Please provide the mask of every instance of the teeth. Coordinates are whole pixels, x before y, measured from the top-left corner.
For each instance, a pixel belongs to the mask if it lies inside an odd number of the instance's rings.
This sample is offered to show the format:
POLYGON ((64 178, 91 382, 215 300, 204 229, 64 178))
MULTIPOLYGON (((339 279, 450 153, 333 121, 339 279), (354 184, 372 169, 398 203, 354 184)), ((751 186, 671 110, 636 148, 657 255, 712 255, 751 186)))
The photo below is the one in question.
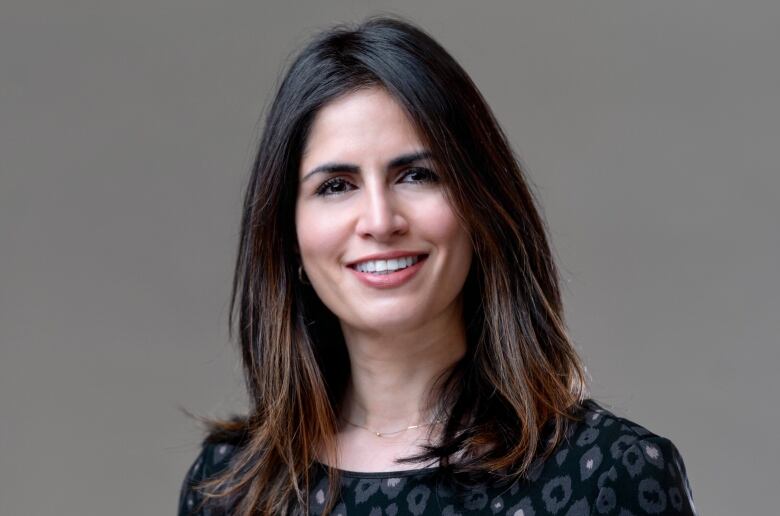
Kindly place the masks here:
POLYGON ((400 258, 385 260, 373 260, 359 263, 355 267, 359 272, 383 273, 385 274, 406 268, 418 262, 418 256, 409 256, 400 258))

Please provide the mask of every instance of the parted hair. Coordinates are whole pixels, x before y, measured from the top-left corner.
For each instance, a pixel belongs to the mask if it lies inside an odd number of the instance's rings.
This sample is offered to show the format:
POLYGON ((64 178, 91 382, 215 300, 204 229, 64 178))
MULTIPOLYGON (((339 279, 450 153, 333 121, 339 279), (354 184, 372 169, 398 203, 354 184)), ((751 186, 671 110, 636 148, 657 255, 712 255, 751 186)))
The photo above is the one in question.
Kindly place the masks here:
MULTIPOLYGON (((420 28, 396 15, 381 15, 356 24, 338 24, 315 35, 293 59, 269 107, 245 194, 230 306, 229 329, 240 348, 250 403, 247 415, 208 422, 208 441, 240 444, 237 454, 223 472, 199 485, 207 503, 222 503, 233 515, 307 513, 309 491, 318 450, 335 450, 339 410, 350 373, 349 358, 338 320, 308 284, 299 279, 294 215, 301 155, 315 115, 327 102, 363 88, 382 87, 402 106, 432 154, 448 201, 471 235, 474 258, 462 291, 467 347, 465 355, 438 378, 429 396, 441 407, 442 434, 417 455, 403 458, 399 463, 440 463, 439 474, 459 485, 486 478, 516 480, 525 477, 536 460, 545 459, 565 436, 587 393, 587 376, 564 323, 559 279, 540 210, 521 165, 487 103, 465 71, 444 48, 420 28)), ((340 484, 338 470, 328 467, 330 481, 325 514, 333 509, 340 484)))

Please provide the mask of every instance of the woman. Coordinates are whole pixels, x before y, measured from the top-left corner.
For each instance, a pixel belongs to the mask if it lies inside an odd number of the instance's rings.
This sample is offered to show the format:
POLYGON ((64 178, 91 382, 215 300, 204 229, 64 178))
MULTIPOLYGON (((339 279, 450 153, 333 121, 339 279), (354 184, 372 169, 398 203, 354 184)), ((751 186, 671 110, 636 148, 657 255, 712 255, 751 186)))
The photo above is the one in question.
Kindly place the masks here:
POLYGON ((231 308, 231 329, 235 310, 251 406, 248 416, 212 423, 201 454, 187 473, 180 499, 180 514, 661 514, 694 514, 683 462, 672 442, 612 413, 587 398, 584 370, 566 332, 556 269, 535 202, 504 134, 470 78, 445 50, 418 28, 395 18, 373 18, 354 28, 339 26, 319 34, 292 63, 270 110, 246 194, 231 308))

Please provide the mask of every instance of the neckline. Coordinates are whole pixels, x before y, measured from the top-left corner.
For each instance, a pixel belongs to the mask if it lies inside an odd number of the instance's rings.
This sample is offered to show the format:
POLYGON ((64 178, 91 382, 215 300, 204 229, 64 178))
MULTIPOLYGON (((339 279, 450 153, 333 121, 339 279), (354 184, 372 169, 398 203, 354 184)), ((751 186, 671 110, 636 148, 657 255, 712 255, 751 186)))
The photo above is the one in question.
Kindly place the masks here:
MULTIPOLYGON (((431 474, 439 470, 441 466, 433 466, 431 467, 393 471, 371 472, 364 472, 335 468, 341 476, 353 478, 387 478, 406 477, 431 474)), ((315 464, 325 471, 327 471, 329 466, 319 461, 315 461, 315 464)))
MULTIPOLYGON (((352 478, 364 478, 368 479, 387 478, 407 477, 427 475, 433 474, 441 469, 440 465, 431 467, 393 471, 371 472, 362 472, 335 468, 341 476, 352 478)), ((586 398, 580 404, 580 410, 584 413, 592 411, 605 413, 605 409, 599 405, 597 401, 592 398, 586 398)), ((327 473, 329 466, 315 459, 314 464, 327 473)), ((581 420, 573 425, 579 427, 582 422, 581 420)))

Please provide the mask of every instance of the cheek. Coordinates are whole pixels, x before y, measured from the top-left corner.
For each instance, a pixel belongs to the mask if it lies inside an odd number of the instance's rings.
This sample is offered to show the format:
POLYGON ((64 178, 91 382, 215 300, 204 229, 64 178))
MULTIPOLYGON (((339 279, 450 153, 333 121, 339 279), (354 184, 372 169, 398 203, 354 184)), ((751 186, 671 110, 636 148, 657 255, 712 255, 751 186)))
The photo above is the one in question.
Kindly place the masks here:
POLYGON ((304 206, 296 209, 296 230, 297 240, 302 259, 308 267, 317 268, 317 259, 336 255, 339 251, 342 240, 341 236, 343 224, 331 213, 326 214, 309 206, 304 206))
POLYGON ((447 253, 453 255, 452 258, 460 258, 461 260, 470 261, 471 253, 471 247, 470 238, 468 232, 456 215, 452 208, 442 198, 437 206, 433 207, 424 214, 425 226, 427 229, 428 237, 438 245, 444 247, 447 253))

